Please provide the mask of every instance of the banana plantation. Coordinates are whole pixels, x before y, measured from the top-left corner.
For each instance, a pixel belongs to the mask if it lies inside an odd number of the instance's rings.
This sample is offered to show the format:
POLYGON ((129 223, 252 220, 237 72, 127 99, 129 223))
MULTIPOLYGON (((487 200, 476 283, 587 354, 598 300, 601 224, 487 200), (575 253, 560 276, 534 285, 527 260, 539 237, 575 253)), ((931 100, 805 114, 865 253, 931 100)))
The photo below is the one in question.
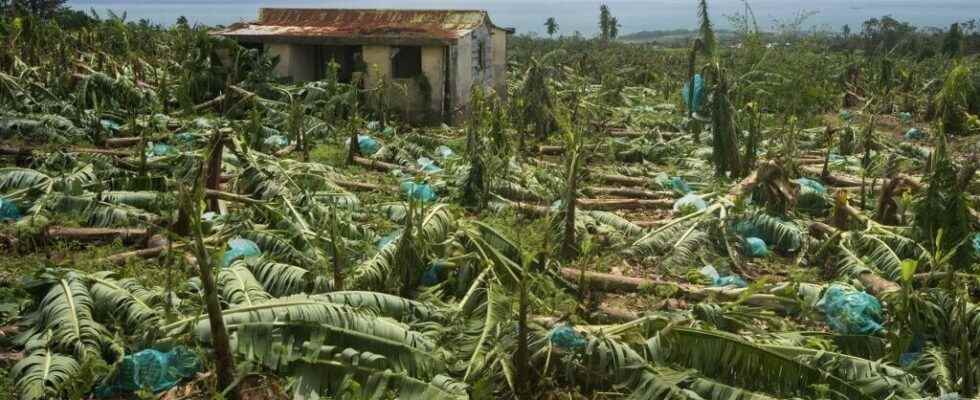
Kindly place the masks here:
POLYGON ((507 93, 474 86, 469 103, 452 124, 418 124, 400 108, 397 82, 342 82, 333 63, 323 80, 295 83, 275 77, 276 58, 182 22, 167 28, 113 16, 75 27, 27 15, 0 18, 0 399, 729 399, 976 399, 980 390, 980 250, 977 163, 980 105, 980 59, 963 51, 918 53, 879 46, 856 50, 835 50, 814 33, 775 47, 745 14, 737 46, 716 39, 709 4, 697 3, 699 32, 685 49, 621 43, 611 39, 513 37, 509 44, 507 93))

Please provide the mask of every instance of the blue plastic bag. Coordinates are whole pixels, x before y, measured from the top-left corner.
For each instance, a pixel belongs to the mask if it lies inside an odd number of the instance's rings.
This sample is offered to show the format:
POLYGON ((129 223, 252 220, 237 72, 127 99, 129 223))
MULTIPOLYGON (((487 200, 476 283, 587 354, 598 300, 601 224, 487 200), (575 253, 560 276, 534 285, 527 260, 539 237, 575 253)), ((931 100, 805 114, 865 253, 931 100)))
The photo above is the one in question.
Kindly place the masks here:
POLYGON ((696 194, 691 193, 684 196, 676 201, 673 206, 673 211, 678 212, 689 213, 704 210, 707 206, 706 202, 701 197, 696 194))
POLYGON ((423 183, 417 183, 410 180, 406 180, 401 183, 401 190, 409 199, 418 200, 425 202, 430 202, 435 201, 438 197, 430 185, 423 183))
POLYGON ((823 195, 827 193, 826 188, 820 183, 811 179, 805 178, 800 178, 794 181, 800 186, 801 192, 810 192, 823 195))
POLYGON ((922 140, 926 138, 926 134, 917 128, 911 128, 905 133, 904 137, 908 140, 922 140))
POLYGON ((0 197, 0 221, 15 221, 21 219, 22 215, 18 207, 13 202, 2 197, 0 197))
POLYGON ((848 110, 843 110, 839 113, 839 117, 842 121, 849 122, 853 119, 853 114, 848 110))
POLYGON ((358 145, 360 152, 364 155, 372 155, 378 151, 381 146, 379 142, 374 138, 368 135, 357 135, 358 145))
POLYGON ((381 238, 376 242, 376 246, 379 250, 385 247, 391 243, 399 239, 402 234, 402 230, 397 230, 386 235, 381 238))
POLYGON ((192 376, 201 370, 202 366, 199 357, 193 352, 183 347, 176 347, 167 353, 151 349, 146 349, 124 357, 113 380, 96 388, 96 396, 101 397, 108 397, 120 394, 132 393, 146 387, 154 393, 160 393, 173 387, 183 379, 192 376))
POLYGON ((725 276, 721 276, 713 266, 709 265, 698 270, 705 276, 709 278, 712 282, 712 286, 721 287, 734 286, 740 288, 744 288, 748 286, 747 282, 742 277, 733 274, 725 276))
POLYGON ((431 262, 421 278, 421 284, 424 286, 433 286, 437 284, 442 280, 441 275, 448 264, 445 260, 436 260, 431 262))
POLYGON ((158 157, 176 153, 176 149, 169 145, 164 143, 154 143, 148 151, 146 155, 151 156, 158 157))
POLYGON ((902 112, 898 114, 898 116, 900 120, 903 124, 907 124, 911 122, 912 120, 912 114, 908 112, 902 112))
POLYGON ((976 233, 973 238, 972 240, 972 244, 974 249, 975 254, 980 257, 980 233, 976 233))
POLYGON ((439 157, 443 159, 449 158, 455 154, 453 150, 450 148, 444 145, 439 145, 435 150, 439 157))
POLYGON ((669 183, 670 188, 675 191, 682 194, 689 194, 692 190, 687 182, 681 177, 671 177, 669 183))
POLYGON ((432 160, 426 157, 420 157, 417 161, 418 166, 423 172, 428 173, 437 173, 443 170, 432 160))
POLYGON ((262 254, 260 249, 256 243, 250 240, 241 238, 236 238, 228 241, 228 250, 225 251, 223 258, 223 263, 224 267, 229 267, 235 260, 251 257, 259 256, 262 254))
POLYGON ((881 325, 883 319, 881 303, 876 298, 866 293, 837 285, 833 285, 825 291, 824 295, 816 305, 826 316, 828 325, 837 333, 867 335, 876 333, 883 329, 881 325))
POLYGON ((280 149, 284 148, 288 146, 290 142, 288 138, 282 135, 272 135, 263 140, 263 144, 271 148, 276 149, 280 149))
POLYGON ((769 255, 769 251, 768 247, 766 243, 763 239, 756 237, 748 237, 744 239, 744 249, 747 256, 754 257, 764 257, 769 255))
POLYGON ((581 334, 573 329, 570 325, 562 324, 552 329, 548 336, 551 343, 560 348, 568 350, 576 350, 584 348, 587 346, 588 342, 581 334))
POLYGON ((704 85, 705 85, 703 77, 699 74, 695 74, 692 78, 691 81, 685 84, 682 90, 682 96, 686 109, 695 113, 699 111, 703 101, 704 95, 704 85), (693 85, 693 98, 691 95, 691 89, 693 85))
POLYGON ((121 129, 121 125, 118 123, 110 119, 100 119, 100 125, 105 129, 113 132, 117 132, 121 129))

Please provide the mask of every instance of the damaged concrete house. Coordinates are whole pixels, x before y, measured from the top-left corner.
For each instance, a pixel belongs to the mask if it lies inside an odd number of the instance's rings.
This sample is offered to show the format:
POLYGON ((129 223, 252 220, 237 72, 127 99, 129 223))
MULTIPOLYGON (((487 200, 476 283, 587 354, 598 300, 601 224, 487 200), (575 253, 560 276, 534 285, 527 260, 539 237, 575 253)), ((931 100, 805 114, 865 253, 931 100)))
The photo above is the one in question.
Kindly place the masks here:
POLYGON ((417 10, 261 8, 258 21, 234 24, 213 34, 233 38, 248 47, 263 48, 271 55, 279 57, 276 74, 298 81, 320 80, 329 73, 328 66, 333 61, 339 65, 338 78, 346 83, 362 77, 364 88, 376 88, 379 82, 385 82, 385 96, 393 108, 399 108, 417 118, 451 120, 454 115, 466 107, 473 85, 479 85, 493 89, 500 94, 506 93, 506 48, 508 36, 514 29, 502 28, 492 23, 487 12, 478 10, 417 10))

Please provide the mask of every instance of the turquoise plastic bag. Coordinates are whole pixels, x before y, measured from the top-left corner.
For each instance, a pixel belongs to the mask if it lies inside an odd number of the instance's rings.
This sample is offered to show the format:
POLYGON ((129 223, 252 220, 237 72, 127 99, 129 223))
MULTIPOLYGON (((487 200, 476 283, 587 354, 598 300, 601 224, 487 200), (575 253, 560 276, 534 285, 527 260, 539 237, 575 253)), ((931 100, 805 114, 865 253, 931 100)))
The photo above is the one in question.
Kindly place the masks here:
POLYGON ((905 133, 904 137, 909 140, 922 140, 926 138, 926 134, 920 130, 916 128, 911 128, 905 133))
POLYGON ((360 152, 364 155, 373 155, 379 150, 381 146, 379 142, 374 138, 368 135, 358 135, 358 145, 360 152))
POLYGON ((376 246, 379 250, 385 247, 391 243, 399 239, 402 234, 402 230, 397 230, 386 235, 381 238, 376 242, 376 246))
POLYGON ((552 329, 548 336, 551 343, 560 348, 568 350, 576 350, 584 348, 587 346, 588 342, 581 334, 573 329, 570 325, 562 324, 552 329))
POLYGON ((272 135, 263 140, 263 144, 271 148, 276 149, 280 149, 284 148, 288 146, 290 142, 288 138, 282 135, 272 135))
POLYGON ((430 202, 435 201, 438 197, 430 185, 423 183, 417 183, 410 180, 406 180, 401 183, 401 190, 409 199, 418 200, 425 202, 430 202))
POLYGON ((688 194, 676 201, 673 206, 673 210, 676 212, 681 212, 685 214, 698 211, 704 210, 707 206, 706 202, 699 196, 692 193, 693 194, 688 194))
POLYGON ((22 215, 18 207, 13 202, 2 197, 0 197, 0 221, 15 221, 21 219, 22 215))
POLYGON ((131 393, 146 388, 155 393, 160 393, 173 387, 181 380, 192 376, 201 370, 201 362, 197 354, 183 347, 176 347, 167 353, 151 349, 143 350, 124 357, 113 380, 96 388, 96 395, 103 398, 121 394, 131 393))
POLYGON ((766 243, 763 239, 756 237, 747 237, 744 241, 744 249, 747 256, 754 257, 764 257, 769 255, 769 251, 768 247, 766 243))
POLYGON ((805 178, 800 178, 794 181, 800 188, 800 195, 798 199, 798 207, 804 210, 811 211, 818 211, 824 209, 828 204, 826 199, 827 189, 820 183, 811 179, 805 178))
POLYGON ((169 145, 164 143, 154 143, 147 152, 147 155, 150 156, 158 157, 176 153, 176 149, 169 145))
POLYGON ((687 182, 681 177, 672 177, 669 182, 669 185, 671 189, 682 194, 689 194, 692 190, 687 182))
POLYGON ((417 161, 418 166, 423 172, 428 173, 437 173, 443 170, 432 160, 426 157, 420 157, 417 161))
POLYGON ((876 333, 883 329, 881 323, 883 319, 881 303, 876 298, 866 293, 838 285, 833 285, 825 291, 824 295, 816 305, 826 315, 828 325, 836 332, 843 334, 850 334, 867 335, 876 333))
POLYGON ((450 148, 444 145, 439 145, 435 150, 439 157, 445 159, 450 157, 454 155, 454 151, 450 148))
POLYGON ((250 240, 241 238, 236 238, 228 241, 228 250, 225 251, 223 258, 223 263, 224 267, 229 267, 235 260, 258 256, 262 254, 260 249, 256 243, 250 240))
POLYGON ((431 262, 421 278, 421 284, 424 286, 433 286, 437 284, 442 280, 441 276, 446 267, 449 265, 446 261, 439 259, 431 262))
POLYGON ((810 192, 820 194, 822 195, 827 193, 826 188, 820 183, 811 179, 805 178, 800 178, 794 181, 800 186, 801 192, 810 192))
POLYGON ((685 84, 682 90, 682 96, 686 109, 696 113, 699 111, 703 102, 704 94, 704 85, 705 85, 703 77, 699 74, 695 74, 692 78, 691 81, 685 84), (693 85, 693 98, 691 95, 691 88, 693 85))
POLYGON ((720 287, 734 286, 740 288, 744 288, 748 286, 747 282, 742 277, 733 274, 725 276, 720 276, 719 272, 712 266, 708 265, 699 270, 703 275, 711 280, 713 286, 720 287))

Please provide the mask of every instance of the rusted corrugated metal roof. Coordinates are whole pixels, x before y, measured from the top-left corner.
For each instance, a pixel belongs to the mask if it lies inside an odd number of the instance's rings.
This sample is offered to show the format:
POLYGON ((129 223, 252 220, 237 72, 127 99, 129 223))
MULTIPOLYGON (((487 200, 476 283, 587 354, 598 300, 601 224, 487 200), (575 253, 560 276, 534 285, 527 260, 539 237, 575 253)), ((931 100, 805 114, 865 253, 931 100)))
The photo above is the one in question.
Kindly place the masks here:
POLYGON ((321 9, 261 8, 259 20, 255 22, 235 24, 213 34, 254 41, 270 42, 347 43, 450 43, 485 24, 493 26, 486 11, 478 10, 394 10, 372 9, 321 9))

